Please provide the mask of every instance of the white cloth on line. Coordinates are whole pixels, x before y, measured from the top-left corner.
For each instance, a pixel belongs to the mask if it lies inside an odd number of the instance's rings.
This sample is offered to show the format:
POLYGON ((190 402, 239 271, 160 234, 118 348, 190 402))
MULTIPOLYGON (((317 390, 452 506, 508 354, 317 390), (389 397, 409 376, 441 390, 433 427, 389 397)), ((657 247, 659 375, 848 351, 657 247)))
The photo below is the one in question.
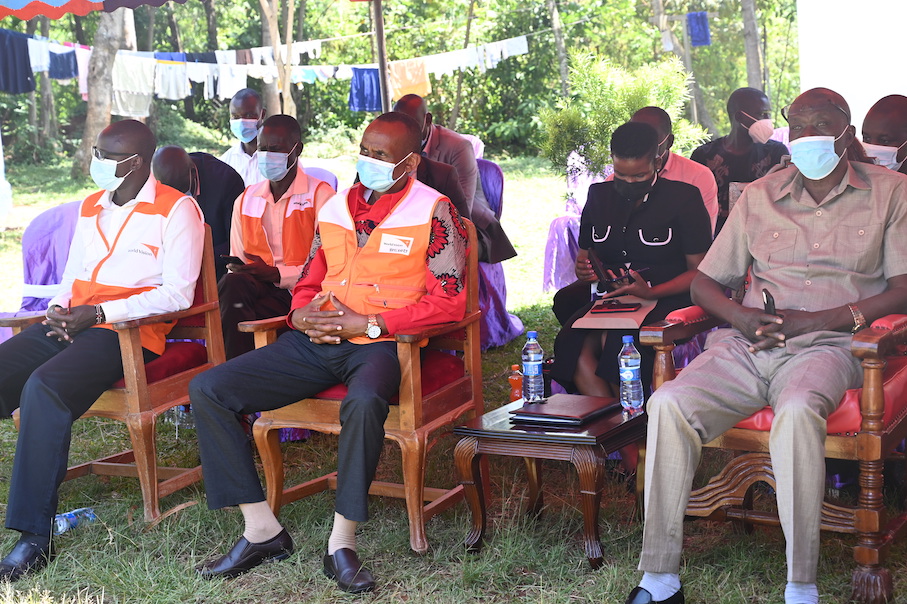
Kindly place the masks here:
POLYGON ((236 92, 247 87, 248 65, 218 65, 218 80, 217 89, 218 98, 222 100, 232 99, 236 92))
POLYGON ((252 65, 247 65, 247 75, 250 77, 263 80, 266 83, 270 83, 278 78, 278 68, 274 65, 264 65, 254 64, 252 65))
POLYGON ((157 62, 152 53, 140 53, 120 50, 116 55, 111 73, 113 90, 143 95, 152 95, 154 90, 154 79, 157 62))
POLYGON ((203 83, 203 95, 206 100, 212 100, 215 96, 215 80, 218 73, 218 65, 210 63, 200 63, 190 62, 186 64, 186 70, 187 76, 190 82, 203 83))
POLYGON ((191 95, 191 88, 187 72, 187 63, 174 61, 159 60, 156 66, 155 77, 155 93, 158 98, 172 100, 181 100, 191 95))
POLYGON ((153 93, 135 93, 119 90, 114 90, 112 96, 112 104, 111 113, 125 117, 138 118, 143 118, 150 115, 150 110, 153 99, 153 93))
POLYGON ((48 39, 35 37, 27 39, 30 63, 33 73, 45 72, 49 71, 50 57, 49 43, 48 39))
POLYGON ((214 50, 217 64, 222 65, 234 65, 237 63, 236 52, 235 50, 214 50))
POLYGON ((75 49, 78 72, 79 88, 79 92, 83 95, 83 99, 87 100, 88 88, 88 75, 91 52, 91 48, 84 48, 80 46, 76 46, 75 49))
POLYGON ((527 37, 524 35, 502 41, 504 48, 503 58, 508 58, 514 56, 518 56, 526 54, 529 52, 528 47, 528 42, 527 37))

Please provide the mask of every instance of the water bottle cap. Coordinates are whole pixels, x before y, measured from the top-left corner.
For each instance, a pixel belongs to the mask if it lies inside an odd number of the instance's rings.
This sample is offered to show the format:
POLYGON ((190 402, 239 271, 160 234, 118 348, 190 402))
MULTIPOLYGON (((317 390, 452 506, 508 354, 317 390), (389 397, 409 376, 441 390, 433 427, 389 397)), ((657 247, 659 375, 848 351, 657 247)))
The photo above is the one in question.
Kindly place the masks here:
POLYGON ((537 339, 537 331, 527 331, 527 339, 537 339))
POLYGON ((631 335, 625 335, 622 337, 622 341, 624 344, 629 343, 634 343, 634 337, 631 335))

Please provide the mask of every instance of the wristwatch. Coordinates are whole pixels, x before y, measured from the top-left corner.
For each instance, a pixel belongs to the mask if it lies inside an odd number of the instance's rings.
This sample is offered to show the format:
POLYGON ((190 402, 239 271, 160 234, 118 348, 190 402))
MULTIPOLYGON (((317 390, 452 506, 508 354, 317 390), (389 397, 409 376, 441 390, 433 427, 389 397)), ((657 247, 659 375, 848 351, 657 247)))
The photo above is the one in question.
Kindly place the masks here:
POLYGON ((866 320, 863 314, 860 310, 855 304, 852 303, 847 305, 852 314, 854 321, 854 325, 851 331, 853 333, 855 333, 867 326, 866 320))
POLYGON ((379 324, 377 318, 376 314, 369 314, 368 317, 368 325, 366 330, 366 334, 368 338, 372 339, 376 339, 382 336, 382 329, 379 324))

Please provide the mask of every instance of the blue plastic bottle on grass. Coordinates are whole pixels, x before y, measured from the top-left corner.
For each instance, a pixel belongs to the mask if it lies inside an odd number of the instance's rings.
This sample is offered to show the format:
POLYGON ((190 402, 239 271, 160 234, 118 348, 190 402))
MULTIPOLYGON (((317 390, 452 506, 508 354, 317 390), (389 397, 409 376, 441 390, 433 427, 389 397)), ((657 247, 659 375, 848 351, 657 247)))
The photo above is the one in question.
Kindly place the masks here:
POLYGON ((620 382, 620 402, 625 412, 632 415, 638 413, 643 406, 644 398, 640 374, 641 357, 634 344, 634 339, 632 335, 626 335, 622 337, 623 346, 618 358, 620 382))
POLYGON ((92 508, 78 508, 71 511, 56 515, 54 519, 54 534, 59 535, 81 524, 86 524, 96 521, 97 517, 92 508))
POLYGON ((524 402, 537 402, 544 401, 544 380, 542 371, 543 351, 537 340, 537 331, 527 331, 527 341, 522 350, 522 371, 523 375, 522 388, 524 402))

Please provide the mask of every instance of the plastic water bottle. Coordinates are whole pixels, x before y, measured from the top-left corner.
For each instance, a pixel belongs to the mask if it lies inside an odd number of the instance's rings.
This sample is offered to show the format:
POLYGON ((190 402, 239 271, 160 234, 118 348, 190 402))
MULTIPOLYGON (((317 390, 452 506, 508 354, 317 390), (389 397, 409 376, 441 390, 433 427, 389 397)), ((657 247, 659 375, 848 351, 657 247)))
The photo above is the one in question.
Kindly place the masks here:
POLYGON ((54 519, 54 534, 59 535, 81 524, 85 524, 93 522, 97 520, 94 510, 88 507, 76 509, 71 511, 56 515, 54 519))
POLYGON ((525 402, 537 402, 544 401, 544 380, 542 372, 543 351, 537 340, 537 331, 527 331, 527 341, 522 350, 522 394, 525 402))
POLYGON ((515 364, 511 366, 511 373, 508 379, 510 386, 510 401, 512 402, 522 398, 522 387, 523 377, 519 365, 515 364))
POLYGON ((634 339, 632 335, 626 335, 622 337, 623 346, 618 358, 620 383, 620 402, 625 412, 631 415, 638 413, 642 409, 644 399, 640 371, 641 357, 634 344, 634 339))

